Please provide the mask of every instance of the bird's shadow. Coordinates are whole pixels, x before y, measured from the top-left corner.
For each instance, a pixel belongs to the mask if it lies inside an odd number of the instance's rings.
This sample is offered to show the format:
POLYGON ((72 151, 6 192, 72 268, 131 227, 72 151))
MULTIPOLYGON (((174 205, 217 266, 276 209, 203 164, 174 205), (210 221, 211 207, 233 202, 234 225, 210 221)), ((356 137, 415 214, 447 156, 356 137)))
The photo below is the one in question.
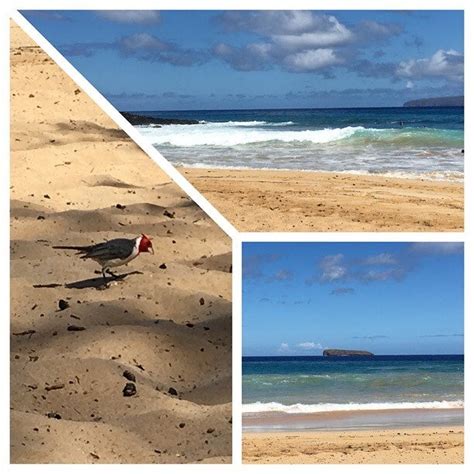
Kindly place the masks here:
POLYGON ((128 273, 118 274, 115 276, 110 276, 105 278, 101 277, 93 278, 67 283, 64 286, 69 289, 84 289, 88 288, 103 289, 107 288, 109 284, 114 281, 122 281, 127 277, 131 275, 138 274, 144 274, 139 271, 133 271, 128 273))

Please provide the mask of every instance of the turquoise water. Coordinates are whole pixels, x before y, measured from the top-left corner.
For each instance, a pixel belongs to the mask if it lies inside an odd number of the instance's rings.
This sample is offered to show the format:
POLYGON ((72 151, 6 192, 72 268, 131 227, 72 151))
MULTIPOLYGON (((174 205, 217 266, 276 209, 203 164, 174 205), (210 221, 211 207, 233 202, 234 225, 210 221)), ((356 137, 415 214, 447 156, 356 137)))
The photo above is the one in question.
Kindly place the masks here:
POLYGON ((243 362, 243 413, 275 412, 298 413, 315 413, 335 411, 393 409, 410 408, 462 408, 464 397, 464 356, 376 356, 372 358, 345 357, 341 358, 313 357, 244 357, 243 362))
POLYGON ((190 166, 265 169, 285 169, 376 174, 450 180, 462 180, 464 165, 464 109, 460 107, 446 108, 394 108, 253 110, 217 111, 139 112, 145 115, 173 118, 187 118, 201 121, 196 125, 171 125, 159 127, 147 126, 138 127, 147 139, 167 158, 176 164, 190 166))

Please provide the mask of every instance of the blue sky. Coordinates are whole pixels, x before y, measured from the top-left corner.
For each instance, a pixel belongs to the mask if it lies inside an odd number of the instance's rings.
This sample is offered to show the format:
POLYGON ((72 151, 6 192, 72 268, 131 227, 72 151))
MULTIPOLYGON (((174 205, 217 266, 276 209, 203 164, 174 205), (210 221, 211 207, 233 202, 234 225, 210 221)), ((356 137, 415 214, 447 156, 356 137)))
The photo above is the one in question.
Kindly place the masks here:
POLYGON ((463 13, 459 11, 415 11, 409 12, 369 11, 113 11, 31 11, 23 13, 40 32, 54 45, 120 110, 199 110, 203 109, 398 106, 408 99, 463 94, 464 44, 463 13))
POLYGON ((323 348, 363 349, 379 354, 463 354, 463 285, 463 245, 457 243, 244 243, 243 248, 243 355, 321 355, 323 348))

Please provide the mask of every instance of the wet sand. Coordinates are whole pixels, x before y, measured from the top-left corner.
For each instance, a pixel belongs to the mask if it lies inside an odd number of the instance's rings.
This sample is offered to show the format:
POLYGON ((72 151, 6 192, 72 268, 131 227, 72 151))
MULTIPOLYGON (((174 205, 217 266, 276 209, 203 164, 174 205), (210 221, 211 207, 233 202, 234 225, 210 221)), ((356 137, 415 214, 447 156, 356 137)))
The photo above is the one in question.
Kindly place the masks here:
POLYGON ((245 432, 269 432, 278 431, 282 432, 297 431, 341 431, 373 429, 391 429, 417 427, 448 426, 462 426, 464 422, 464 408, 432 409, 411 408, 407 409, 361 410, 354 410, 312 413, 294 413, 274 412, 244 413, 242 423, 245 432))
POLYGON ((439 181, 389 178, 383 177, 347 174, 294 171, 246 170, 181 168, 182 172, 193 185, 240 231, 390 231, 462 231, 464 215, 464 192, 462 183, 439 181))

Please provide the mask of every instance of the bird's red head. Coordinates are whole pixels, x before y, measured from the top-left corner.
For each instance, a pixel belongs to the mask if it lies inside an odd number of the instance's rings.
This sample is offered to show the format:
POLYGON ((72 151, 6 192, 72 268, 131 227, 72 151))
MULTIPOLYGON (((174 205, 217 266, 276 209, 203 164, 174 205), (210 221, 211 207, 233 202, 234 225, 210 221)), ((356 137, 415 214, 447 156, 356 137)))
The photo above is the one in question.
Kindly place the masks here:
POLYGON ((139 251, 140 253, 144 252, 148 252, 152 254, 154 254, 154 250, 152 245, 151 238, 144 234, 142 234, 141 237, 139 245, 139 251))

